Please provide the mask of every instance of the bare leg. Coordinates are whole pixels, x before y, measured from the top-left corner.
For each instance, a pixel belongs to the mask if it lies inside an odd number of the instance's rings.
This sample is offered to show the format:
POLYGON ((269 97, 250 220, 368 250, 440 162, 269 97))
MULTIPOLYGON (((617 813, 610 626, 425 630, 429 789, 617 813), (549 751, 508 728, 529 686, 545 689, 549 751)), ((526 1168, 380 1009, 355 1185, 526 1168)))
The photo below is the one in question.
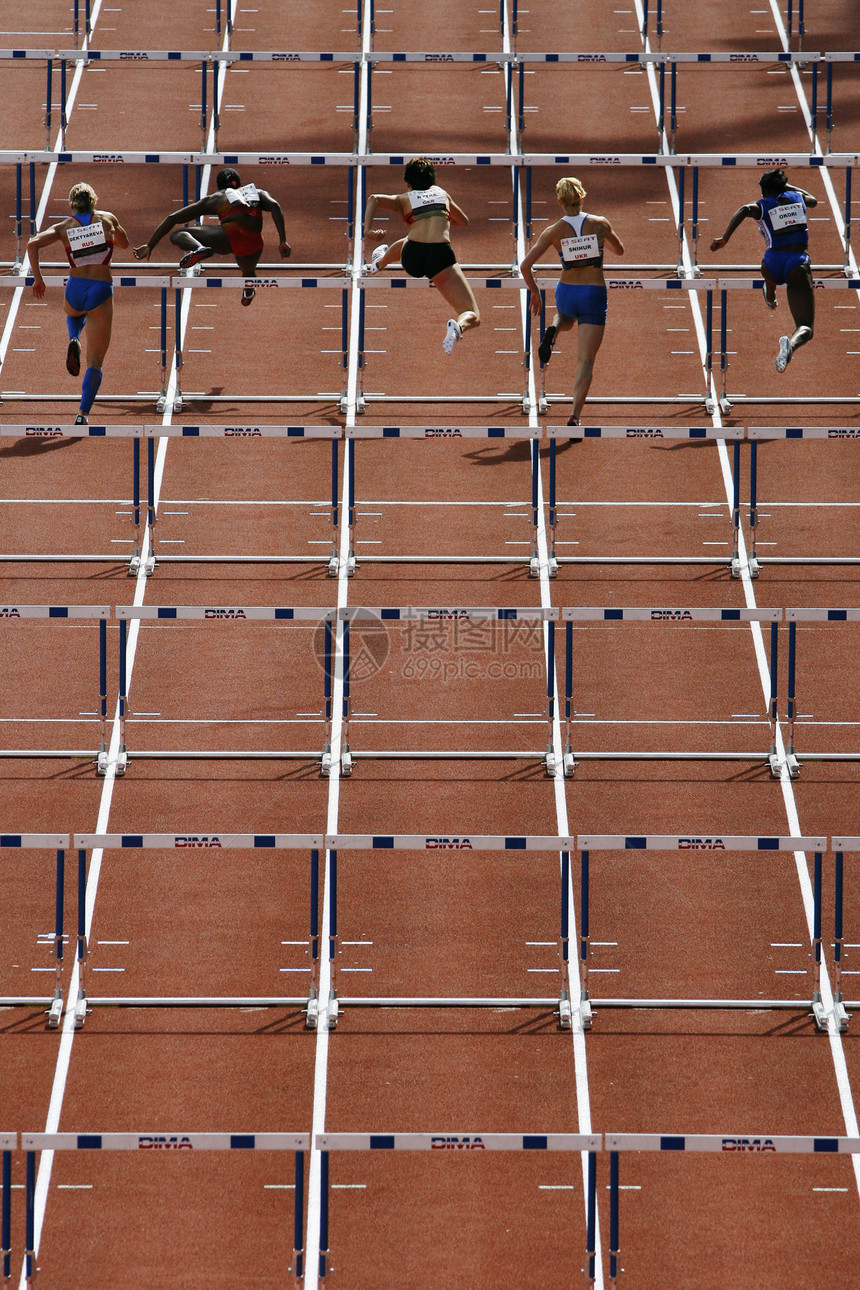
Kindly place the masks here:
POLYGON ((792 352, 813 339, 814 329, 815 300, 810 269, 805 266, 794 270, 789 275, 787 281, 787 297, 789 306, 796 328, 790 339, 792 352))
POLYGON ((111 337, 113 313, 113 298, 110 297, 99 306, 87 313, 86 337, 87 367, 101 370, 111 337))
POLYGON ((605 327, 601 325, 580 323, 576 371, 574 380, 572 418, 579 419, 592 381, 594 360, 603 340, 605 327))
POLYGON ((773 309, 777 308, 776 295, 776 283, 772 276, 769 272, 764 262, 761 263, 761 271, 764 278, 764 297, 768 308, 773 309))
POLYGON ((457 313, 456 321, 461 332, 480 325, 480 312, 472 290, 465 278, 459 265, 454 264, 435 275, 431 281, 434 287, 438 289, 446 301, 457 313))

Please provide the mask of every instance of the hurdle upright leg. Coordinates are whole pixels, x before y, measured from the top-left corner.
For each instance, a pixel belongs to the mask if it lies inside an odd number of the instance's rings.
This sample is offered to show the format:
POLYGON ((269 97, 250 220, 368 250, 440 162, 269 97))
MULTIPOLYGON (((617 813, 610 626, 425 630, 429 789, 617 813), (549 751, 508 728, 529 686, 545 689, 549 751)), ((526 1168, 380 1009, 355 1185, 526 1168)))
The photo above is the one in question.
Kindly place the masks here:
POLYGON ((729 412, 732 406, 727 394, 727 367, 728 363, 727 352, 727 291, 722 288, 720 307, 720 375, 721 379, 720 398, 720 410, 725 413, 729 412))
MULTIPOLYGON (((161 369, 161 384, 160 393, 156 401, 156 411, 166 411, 168 373, 167 364, 167 288, 163 286, 160 290, 160 347, 161 369)), ((187 166, 183 166, 183 195, 187 202, 187 166)))
POLYGON ((576 767, 572 746, 572 711, 573 645, 573 628, 571 622, 567 622, 565 638, 565 737, 564 760, 564 773, 566 777, 572 777, 576 767))
POLYGON ((536 438, 531 443, 530 459, 531 469, 531 549, 529 561, 529 575, 534 578, 540 576, 540 561, 538 547, 538 524, 539 518, 538 495, 538 483, 540 466, 539 453, 539 442, 536 438))
MULTIPOLYGON (((546 389, 546 365, 539 361, 539 377, 538 412, 545 415, 548 411, 549 407, 546 389)), ((546 328, 546 293, 544 288, 540 289, 541 308, 539 318, 539 336, 542 341, 546 328)))
POLYGON ((834 1018, 840 1033, 848 1029, 849 1017, 843 1001, 842 984, 842 962, 844 949, 843 930, 843 852, 838 850, 835 854, 834 916, 834 1018))
POLYGON ((331 748, 332 730, 333 672, 333 623, 327 618, 324 624, 324 743, 320 765, 320 773, 322 777, 328 777, 331 772, 332 752, 331 748))
MULTIPOLYGON (((757 512, 757 450, 758 444, 756 440, 752 440, 750 444, 750 509, 749 516, 750 536, 749 571, 752 578, 758 577, 761 567, 756 552, 756 541, 758 517, 757 512)), ((741 445, 737 444, 738 450, 741 445)))
POLYGON ((547 777, 554 778, 557 769, 553 741, 553 732, 555 716, 555 623, 551 621, 546 624, 547 712, 547 744, 544 759, 545 772, 547 777))
POLYGON ((678 243, 678 258, 676 268, 676 276, 680 278, 684 277, 683 253, 685 237, 685 171, 683 166, 678 168, 677 174, 678 196, 678 227, 677 231, 678 243))
POLYGON ((795 748, 795 731, 796 709, 795 689, 796 671, 796 622, 789 622, 787 679, 787 736, 786 763, 791 778, 796 778, 800 771, 800 764, 797 758, 795 748))
POLYGON ((850 276, 850 252, 852 201, 851 189, 852 175, 851 167, 846 167, 845 180, 844 237, 843 271, 846 276, 850 276))
POLYGON ((320 1156, 320 1240, 319 1263, 319 1281, 325 1281, 327 1276, 329 1249, 329 1155, 328 1151, 321 1151, 320 1156))
POLYGON ((349 730, 351 699, 350 689, 351 683, 350 634, 349 623, 346 619, 342 624, 343 630, 342 638, 343 682, 341 746, 340 766, 342 776, 347 777, 351 775, 353 768, 353 760, 351 754, 349 740, 349 730))
POLYGON ((338 537, 339 517, 338 492, 339 466, 339 442, 336 437, 332 440, 331 457, 331 507, 332 541, 330 557, 327 567, 327 574, 331 577, 336 577, 339 571, 338 537))
POLYGON ((355 467, 356 455, 356 439, 347 439, 346 444, 347 506, 348 549, 347 564, 347 577, 353 577, 358 565, 355 548, 356 544, 356 535, 355 467))
POLYGON ((28 1151, 26 1155, 25 1210, 25 1274, 27 1285, 33 1286, 37 1271, 36 1264, 35 1241, 35 1186, 36 1178, 35 1151, 28 1151))
POLYGON ((65 849, 58 849, 56 855, 56 888, 54 945, 55 968, 55 985, 53 999, 49 1009, 47 1023, 48 1029, 57 1029, 60 1023, 64 1001, 62 985, 63 959, 64 894, 65 876, 65 849))
POLYGON ((86 980, 86 966, 88 951, 86 932, 86 853, 84 849, 78 849, 78 914, 77 955, 79 976, 78 995, 75 1007, 74 1025, 76 1029, 82 1028, 85 1022, 87 1011, 86 980))
POLYGON ((611 1290, 617 1290, 619 1268, 618 1263, 620 1251, 619 1234, 620 1225, 619 1202, 619 1152, 610 1152, 610 1284, 611 1290))
POLYGON ((700 276, 697 256, 698 234, 698 166, 694 166, 692 172, 691 226, 691 233, 690 237, 692 269, 694 276, 700 276))
POLYGON ((0 1218, 0 1254, 2 1254, 3 1276, 5 1283, 11 1279, 11 1159, 12 1155, 11 1150, 4 1150, 2 1154, 2 1201, 0 1205, 2 1209, 2 1218, 0 1218))
POLYGON ((732 534, 731 543, 732 555, 729 567, 733 578, 741 578, 742 571, 739 553, 740 539, 740 441, 733 441, 733 465, 732 534))
POLYGON ((132 441, 133 462, 132 467, 132 522, 134 530, 133 551, 129 560, 128 571, 129 576, 135 576, 140 569, 141 547, 140 516, 141 512, 140 497, 140 439, 135 437, 132 441))
POLYGON ((11 271, 14 276, 21 273, 23 266, 21 251, 23 220, 23 174, 22 163, 17 163, 16 168, 16 193, 15 216, 15 229, 16 245, 15 258, 11 271))
POLYGON ((294 1226, 293 1271, 297 1287, 303 1281, 304 1262, 303 1233, 304 1209, 304 1151, 296 1151, 295 1156, 294 1226))
POLYGON ((319 849, 312 849, 310 857, 310 935, 311 981, 306 1019, 306 1029, 317 1029, 319 1010, 319 971, 320 967, 319 948, 319 849))
POLYGON ((580 990, 580 1011, 583 1030, 591 1029, 593 1018, 589 990, 589 978, 588 965, 590 950, 590 882, 589 853, 585 849, 581 854, 581 862, 580 963, 581 967, 580 990))
POLYGON ((118 707, 119 733, 119 748, 115 768, 115 775, 120 776, 124 775, 127 765, 126 728, 127 696, 127 620, 120 617, 119 624, 119 684, 118 707))
POLYGON ((821 1001, 821 966, 822 946, 821 929, 822 907, 822 852, 815 851, 814 857, 813 894, 814 899, 813 908, 813 980, 812 1013, 817 1029, 827 1032, 828 1020, 821 1001))
POLYGON ((781 766, 777 756, 776 737, 778 726, 778 700, 777 696, 778 680, 778 622, 772 622, 770 637, 770 658, 769 662, 770 680, 769 717, 770 745, 768 756, 768 765, 773 778, 780 778, 781 766))
POLYGON ((559 1028, 563 1030, 572 1029, 572 1014, 569 955, 569 905, 570 883, 570 853, 564 850, 561 854, 560 876, 561 880, 560 942, 559 954, 560 958, 561 983, 559 1013, 559 1028))
POLYGON ((596 1215, 597 1211, 596 1200, 596 1179, 597 1157, 595 1152, 588 1152, 587 1233, 586 1268, 589 1290, 593 1290, 596 1280, 596 1215))
POLYGON ((557 442, 553 437, 549 444, 549 496, 547 541, 548 547, 548 575, 551 580, 558 575, 558 562, 556 553, 557 477, 556 471, 557 465, 557 442))
POLYGON ((172 410, 177 412, 182 410, 184 406, 181 390, 181 378, 183 363, 181 309, 182 290, 178 287, 175 291, 175 370, 176 390, 172 405, 172 410))
POLYGON ((329 933, 330 987, 326 1021, 329 1029, 336 1029, 339 1012, 337 981, 338 933, 337 914, 337 850, 329 850, 329 933))
POLYGON ((98 770, 104 773, 107 767, 107 621, 103 618, 99 623, 99 674, 100 696, 100 742, 96 765, 98 770))

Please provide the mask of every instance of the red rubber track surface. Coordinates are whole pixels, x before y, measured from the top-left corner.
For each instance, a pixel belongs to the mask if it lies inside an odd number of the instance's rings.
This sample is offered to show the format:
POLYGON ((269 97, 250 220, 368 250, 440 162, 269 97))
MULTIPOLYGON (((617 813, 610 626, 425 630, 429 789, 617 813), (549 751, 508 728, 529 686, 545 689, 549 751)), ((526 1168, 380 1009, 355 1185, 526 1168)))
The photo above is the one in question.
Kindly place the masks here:
MULTIPOLYGON (((766 696, 749 625, 575 622, 573 742, 578 751, 745 752, 751 760, 584 760, 558 785, 545 777, 546 689, 542 630, 524 622, 471 630, 414 623, 351 630, 366 668, 352 678, 352 778, 327 782, 317 774, 324 729, 322 629, 314 624, 144 621, 137 639, 127 729, 130 764, 108 800, 88 758, 0 758, 0 832, 559 834, 601 834, 785 835, 860 834, 856 762, 807 761, 793 782, 770 777, 766 696), (137 755, 206 750, 209 760, 137 755)), ((82 1031, 48 1031, 39 1008, 0 1010, 0 1131, 479 1132, 848 1133, 860 1086, 857 1026, 829 1039, 810 1020, 810 933, 798 868, 791 853, 594 851, 591 858, 591 1031, 560 1032, 553 1009, 345 1008, 325 1043, 296 1007, 93 1009, 82 1031), (797 999, 791 1010, 600 1009, 599 997, 797 999)), ((558 444, 557 579, 529 578, 531 491, 528 440, 356 442, 356 575, 331 579, 330 442, 167 440, 156 523, 159 557, 302 555, 306 563, 162 562, 145 585, 129 578, 132 441, 0 437, 0 555, 110 556, 102 561, 0 560, 0 605, 335 606, 479 605, 706 606, 858 606, 857 565, 766 564, 767 556, 859 557, 857 443, 764 441, 758 448, 759 581, 733 579, 725 459, 714 442, 609 440, 558 444), (659 563, 678 554, 714 563, 659 563)), ((330 1271, 338 1287, 567 1287, 581 1279, 586 1211, 578 1156, 449 1152, 331 1153, 330 1271)), ((232 1152, 140 1160, 127 1153, 56 1153, 39 1243, 39 1287, 291 1285, 293 1155, 232 1152)), ((558 852, 339 851, 337 989, 346 996, 558 997, 558 852)), ((633 1289, 852 1285, 860 1257, 857 1178, 849 1157, 622 1154, 620 1285, 633 1289)), ((308 851, 106 850, 98 875, 87 968, 90 994, 280 996, 307 993, 308 851)), ((235 289, 190 291, 178 424, 354 424, 342 411, 341 289, 260 290, 247 310, 235 289)), ((367 288, 361 425, 524 425, 523 319, 517 290, 477 288, 483 323, 444 358, 445 304, 431 293, 367 288)), ((858 292, 818 291, 815 338, 779 376, 772 361, 789 318, 784 290, 771 316, 755 291, 728 290, 727 389, 733 399, 720 424, 858 426, 858 292)), ((584 422, 666 428, 709 424, 699 326, 705 293, 614 289, 584 422)), ((0 750, 98 746, 96 622, 2 621, 0 750)), ((374 152, 505 153, 505 78, 499 66, 382 64, 373 67, 374 152)), ((799 91, 809 100, 811 71, 775 65, 678 65, 678 153, 811 152, 799 91)), ((525 64, 524 152, 653 153, 658 145, 651 81, 640 67, 525 64)), ((221 100, 221 150, 351 152, 353 64, 231 67, 221 100)), ((69 114, 69 149, 193 151, 201 147, 199 63, 89 63, 69 114)), ((58 287, 41 303, 0 288, 2 424, 69 425, 77 408, 58 287)), ((350 294, 346 166, 242 167, 281 202, 293 257, 281 264, 269 219, 260 275, 335 277, 350 294)), ((679 251, 671 189, 662 167, 580 167, 590 209, 609 215, 627 254, 606 259, 609 279, 672 278, 679 251)), ((797 637, 798 752, 860 751, 856 623, 801 623, 797 637)), ((0 996, 51 993, 54 853, 0 848, 0 996)), ((113 338, 91 422, 159 424, 160 289, 116 288, 113 338)), ((139 245, 183 198, 181 166, 37 167, 37 197, 50 185, 44 224, 63 214, 69 186, 87 179, 139 245)), ((530 0, 518 9, 519 51, 641 51, 641 8, 603 0, 530 0)), ((460 166, 439 176, 471 219, 452 239, 469 277, 507 276, 515 259, 510 168, 460 166)), ((488 0, 376 6, 375 51, 500 51, 498 9, 488 0)), ((236 13, 230 48, 352 52, 362 44, 350 6, 260 0, 236 13)), ((663 51, 782 50, 785 15, 698 0, 665 2, 663 51)), ((207 5, 158 3, 98 9, 91 48, 213 50, 222 46, 207 5)), ((761 242, 749 221, 719 257, 706 250, 736 208, 757 195, 756 170, 700 168, 698 261, 704 278, 757 277, 761 242)), ((5 61, 0 149, 44 147, 45 64, 5 61)), ((50 0, 27 12, 0 0, 0 48, 73 48, 69 7, 50 0)), ((840 276, 844 245, 822 171, 791 172, 820 199, 810 231, 815 278, 840 276)), ((804 50, 839 51, 860 47, 855 7, 843 0, 807 0, 804 50)), ((851 64, 834 65, 834 152, 860 152, 860 84, 851 64)), ((562 334, 545 374, 551 425, 568 418, 577 336, 562 334)), ((532 237, 555 216, 556 168, 532 170, 532 237)), ((19 1284, 24 1244, 24 1153, 13 1154, 13 1278, 19 1284)), ((70 991, 77 910, 75 852, 67 854, 65 988, 70 991)), ((608 1159, 597 1157, 602 1286, 609 1284, 608 1159)), ((845 941, 860 942, 860 877, 846 854, 845 941)), ((118 273, 174 274, 178 253, 165 239, 145 268, 118 252, 118 273)), ((825 855, 824 962, 833 972, 833 857, 825 855)), ((108 621, 108 721, 118 692, 119 625, 108 621)), ((371 166, 370 191, 398 191, 401 168, 371 166)), ((15 212, 15 167, 0 165, 0 207, 15 212)), ((2 219, 0 263, 15 261, 14 220, 2 219)), ((751 449, 741 445, 744 539, 751 449)), ((836 211, 844 210, 845 170, 831 170, 836 211)), ((549 494, 549 445, 540 442, 542 503, 549 494)), ((343 442, 338 455, 339 512, 346 496, 343 442)), ((175 313, 168 291, 167 348, 173 350, 175 313)), ((236 273, 215 259, 202 278, 236 273)))

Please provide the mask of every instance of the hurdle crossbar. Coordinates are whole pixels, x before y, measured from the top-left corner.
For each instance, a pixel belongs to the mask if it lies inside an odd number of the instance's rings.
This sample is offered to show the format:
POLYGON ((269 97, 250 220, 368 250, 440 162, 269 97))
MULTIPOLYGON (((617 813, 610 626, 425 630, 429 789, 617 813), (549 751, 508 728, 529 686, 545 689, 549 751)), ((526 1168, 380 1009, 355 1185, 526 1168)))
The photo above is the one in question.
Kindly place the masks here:
POLYGON ((88 1011, 97 1006, 108 1007, 216 1008, 255 1007, 301 1008, 306 1014, 306 1026, 316 1027, 319 1009, 319 854, 323 841, 322 834, 257 834, 198 832, 183 833, 77 833, 72 840, 78 852, 78 911, 77 956, 79 983, 74 1012, 75 1029, 84 1027, 88 1011), (126 852, 153 849, 184 853, 219 852, 229 849, 267 851, 308 850, 310 857, 309 881, 310 917, 308 942, 310 982, 307 994, 292 996, 103 996, 87 995, 86 972, 89 949, 86 931, 86 852, 105 850, 126 852))
POLYGON ((828 1015, 824 1009, 821 996, 822 935, 821 930, 822 893, 822 854, 828 847, 828 837, 737 835, 720 835, 692 829, 688 835, 577 835, 577 846, 581 855, 580 909, 580 961, 581 979, 580 1014, 584 1030, 592 1028, 594 1008, 714 1009, 745 1010, 764 1009, 798 1011, 809 1009, 819 1030, 827 1031, 828 1015), (775 854, 814 852, 812 955, 814 959, 812 988, 809 1000, 787 999, 617 998, 592 999, 589 986, 590 928, 590 855, 592 851, 627 852, 631 851, 704 852, 711 857, 732 852, 775 854))
POLYGON ((295 1153, 293 1248, 289 1271, 298 1287, 303 1281, 304 1246, 303 1241, 304 1215, 304 1156, 310 1145, 310 1135, 295 1133, 199 1133, 195 1132, 103 1133, 21 1133, 21 1147, 26 1153, 26 1221, 25 1274, 29 1285, 35 1280, 36 1272, 35 1209, 36 1153, 44 1151, 157 1151, 160 1157, 188 1151, 270 1151, 295 1153))
POLYGON ((586 1196, 586 1259, 590 1286, 594 1285, 596 1250, 596 1153, 602 1150, 602 1137, 598 1134, 532 1133, 528 1134, 456 1132, 428 1133, 319 1133, 314 1136, 314 1149, 321 1153, 320 1186, 320 1247, 318 1276, 324 1282, 330 1269, 330 1160, 329 1153, 365 1151, 426 1151, 438 1153, 449 1151, 476 1151, 588 1153, 586 1196))
POLYGON ((561 609, 561 619, 565 626, 565 672, 564 693, 565 715, 564 775, 572 778, 579 760, 619 760, 730 761, 763 762, 778 779, 782 766, 777 753, 776 733, 778 721, 777 706, 778 627, 784 616, 780 608, 648 607, 598 607, 576 606, 561 609), (769 746, 767 754, 734 750, 668 751, 575 751, 572 739, 572 725, 576 722, 573 691, 574 666, 573 647, 573 622, 625 622, 660 623, 669 627, 702 622, 735 623, 770 623, 770 670, 771 690, 767 716, 769 746))
POLYGON ((860 1153, 860 1138, 841 1136, 799 1136, 756 1134, 689 1134, 605 1133, 604 1150, 610 1153, 610 1253, 609 1262, 610 1284, 613 1289, 617 1286, 620 1269, 620 1204, 619 1155, 623 1152, 639 1152, 709 1153, 758 1157, 781 1154, 855 1155, 860 1153))
POLYGON ((51 849, 56 851, 56 873, 54 919, 54 932, 51 938, 51 948, 54 961, 55 984, 53 994, 47 997, 24 995, 0 996, 0 1007, 45 1007, 47 1014, 47 1025, 50 1030, 59 1027, 64 1002, 62 975, 63 971, 65 854, 70 844, 69 834, 47 834, 0 831, 0 849, 8 849, 13 851, 37 849, 51 849))

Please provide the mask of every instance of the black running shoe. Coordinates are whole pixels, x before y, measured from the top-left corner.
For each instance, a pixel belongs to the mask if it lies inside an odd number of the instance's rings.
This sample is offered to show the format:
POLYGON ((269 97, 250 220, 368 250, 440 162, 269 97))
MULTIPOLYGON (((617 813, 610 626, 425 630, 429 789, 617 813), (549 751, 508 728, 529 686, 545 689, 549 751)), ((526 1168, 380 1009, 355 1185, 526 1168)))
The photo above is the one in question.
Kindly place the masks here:
POLYGON ((541 364, 545 366, 550 360, 556 338, 557 328, 550 324, 545 330, 543 338, 538 347, 538 356, 541 364))
POLYGON ((248 306, 251 304, 255 297, 256 292, 254 288, 248 287, 244 287, 241 299, 241 306, 248 306))
POLYGON ((76 377, 80 374, 81 362, 81 346, 79 338, 75 337, 70 339, 67 352, 66 363, 67 370, 71 376, 76 377))
MULTIPOLYGON (((572 415, 566 424, 570 427, 575 427, 580 426, 581 422, 579 418, 572 415)), ((574 443, 583 442, 582 436, 577 437, 571 436, 569 442, 574 443)))
POLYGON ((179 262, 179 269, 184 270, 192 267, 201 261, 209 258, 215 253, 212 247, 201 246, 183 255, 179 262))
POLYGON ((76 425, 88 425, 89 423, 87 417, 81 413, 79 413, 74 423, 76 425))

